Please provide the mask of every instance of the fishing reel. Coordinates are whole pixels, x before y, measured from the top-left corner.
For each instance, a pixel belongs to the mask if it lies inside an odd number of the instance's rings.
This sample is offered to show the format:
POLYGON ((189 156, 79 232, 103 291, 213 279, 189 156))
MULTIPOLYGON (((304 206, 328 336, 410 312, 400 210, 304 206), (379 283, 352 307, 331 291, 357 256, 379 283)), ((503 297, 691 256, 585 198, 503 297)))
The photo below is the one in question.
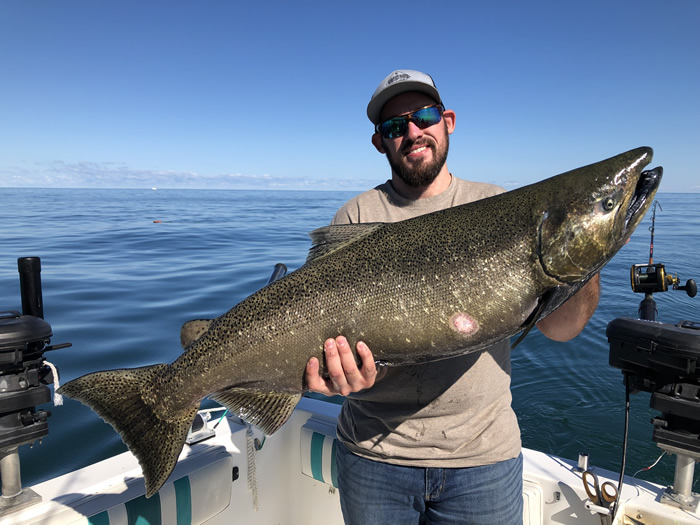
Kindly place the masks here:
POLYGON ((693 279, 689 279, 682 287, 678 275, 667 274, 664 264, 657 263, 655 264, 636 264, 631 267, 631 282, 632 290, 637 293, 648 293, 665 292, 669 290, 669 286, 673 290, 678 290, 685 291, 690 298, 695 297, 697 293, 697 287, 696 283, 693 279))
POLYGON ((51 326, 43 318, 43 304, 40 273, 40 259, 36 257, 18 258, 22 307, 22 313, 15 310, 0 311, 0 470, 2 482, 2 497, 0 501, 0 517, 5 511, 10 512, 34 502, 38 497, 29 490, 22 490, 21 484, 18 446, 32 443, 48 434, 48 418, 52 413, 36 406, 52 401, 48 385, 54 381, 54 369, 48 365, 43 354, 47 351, 67 347, 72 344, 49 345, 52 334, 51 326))

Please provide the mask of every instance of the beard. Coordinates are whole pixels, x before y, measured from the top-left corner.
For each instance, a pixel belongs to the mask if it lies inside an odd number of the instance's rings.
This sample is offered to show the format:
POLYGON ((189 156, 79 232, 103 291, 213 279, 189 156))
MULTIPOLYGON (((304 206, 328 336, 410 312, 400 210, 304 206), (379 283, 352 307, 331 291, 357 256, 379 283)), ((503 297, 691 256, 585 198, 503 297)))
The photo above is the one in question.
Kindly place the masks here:
POLYGON ((400 179, 410 187, 425 187, 431 184, 440 172, 446 161, 449 148, 449 135, 445 124, 445 130, 443 148, 438 148, 433 139, 424 139, 417 141, 407 142, 402 149, 397 155, 398 159, 388 154, 387 159, 392 169, 400 179), (406 165, 402 163, 401 153, 408 150, 416 144, 426 146, 431 148, 433 152, 433 160, 429 162, 422 162, 416 165, 406 165))

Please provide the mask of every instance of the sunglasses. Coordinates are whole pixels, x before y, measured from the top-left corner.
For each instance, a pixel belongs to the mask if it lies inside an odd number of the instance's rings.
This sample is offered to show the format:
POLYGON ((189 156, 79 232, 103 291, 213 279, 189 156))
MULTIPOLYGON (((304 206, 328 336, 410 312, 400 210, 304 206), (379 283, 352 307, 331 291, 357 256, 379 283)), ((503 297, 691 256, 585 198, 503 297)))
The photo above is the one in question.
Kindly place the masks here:
POLYGON ((435 125, 441 121, 444 107, 440 104, 423 107, 413 112, 403 115, 395 117, 380 123, 375 126, 375 131, 379 133, 385 138, 390 139, 402 137, 407 133, 409 122, 413 122, 420 130, 435 125))

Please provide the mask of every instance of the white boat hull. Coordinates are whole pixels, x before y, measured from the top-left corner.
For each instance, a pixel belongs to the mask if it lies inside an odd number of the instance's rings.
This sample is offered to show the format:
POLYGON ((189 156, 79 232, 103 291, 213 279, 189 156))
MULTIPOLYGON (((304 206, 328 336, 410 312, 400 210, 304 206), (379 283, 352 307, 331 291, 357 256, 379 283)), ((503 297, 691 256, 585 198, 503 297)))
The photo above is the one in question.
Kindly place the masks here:
MULTIPOLYGON (((128 452, 31 487, 41 498, 41 503, 0 516, 0 523, 113 525, 133 523, 148 524, 185 524, 330 525, 343 523, 335 481, 334 462, 335 421, 340 407, 334 403, 304 398, 290 420, 278 433, 264 441, 261 449, 252 451, 252 462, 247 451, 252 442, 249 430, 234 417, 223 420, 212 438, 185 448, 169 482, 157 494, 146 501, 141 470, 133 456, 128 452), (254 473, 254 479, 250 487, 247 478, 254 473)), ((601 519, 585 493, 581 475, 571 461, 531 450, 524 449, 524 524, 601 524, 601 519)), ((659 502, 665 487, 626 477, 621 500, 621 506, 614 523, 677 524, 697 524, 700 515, 659 502)), ((610 480, 617 485, 617 474, 596 468, 600 483, 610 480)), ((253 437, 262 438, 256 431, 253 437)))

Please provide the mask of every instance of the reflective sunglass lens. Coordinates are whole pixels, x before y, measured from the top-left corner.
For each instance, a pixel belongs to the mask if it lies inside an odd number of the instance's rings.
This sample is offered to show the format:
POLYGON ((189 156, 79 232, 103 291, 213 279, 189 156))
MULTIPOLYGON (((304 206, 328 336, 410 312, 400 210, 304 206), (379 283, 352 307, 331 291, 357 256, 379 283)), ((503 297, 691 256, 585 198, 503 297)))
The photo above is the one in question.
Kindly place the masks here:
POLYGON ((397 118, 391 119, 381 124, 380 130, 382 135, 387 138, 395 138, 403 136, 407 130, 407 118, 401 117, 397 118))
POLYGON ((439 122, 441 117, 438 107, 428 107, 420 110, 413 114, 411 119, 419 128, 423 129, 431 126, 439 122))
POLYGON ((441 121, 441 112, 439 107, 435 106, 423 108, 411 114, 393 118, 382 123, 378 127, 378 131, 386 138, 392 139, 404 136, 408 128, 408 122, 412 121, 418 128, 423 129, 434 125, 441 121))

